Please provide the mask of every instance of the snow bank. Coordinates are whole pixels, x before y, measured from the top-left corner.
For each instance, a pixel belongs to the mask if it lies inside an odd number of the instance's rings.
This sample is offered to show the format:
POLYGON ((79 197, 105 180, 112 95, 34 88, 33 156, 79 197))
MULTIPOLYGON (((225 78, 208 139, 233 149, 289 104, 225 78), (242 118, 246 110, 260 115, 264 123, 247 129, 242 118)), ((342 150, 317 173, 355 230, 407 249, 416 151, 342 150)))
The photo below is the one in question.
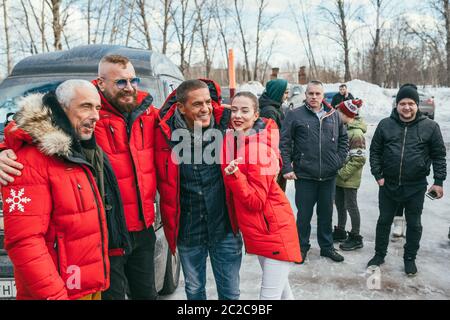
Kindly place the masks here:
MULTIPOLYGON (((377 122, 383 118, 390 115, 392 108, 392 104, 394 97, 397 93, 399 89, 386 89, 364 81, 358 80, 353 80, 347 83, 348 89, 354 96, 363 100, 364 101, 364 105, 361 111, 363 117, 372 122, 377 122)), ((434 96, 436 107, 435 120, 439 122, 446 121, 450 121, 450 88, 419 87, 419 90, 427 95, 434 96)), ((325 92, 338 91, 340 83, 334 84, 324 84, 325 92)))
POLYGON ((261 96, 261 95, 265 89, 265 88, 260 82, 256 81, 250 81, 250 82, 242 84, 238 87, 237 92, 248 91, 252 93, 258 97, 261 96))
MULTIPOLYGON (((346 83, 349 91, 356 98, 362 99, 364 104, 361 110, 361 115, 368 120, 373 121, 378 121, 389 116, 392 110, 392 104, 393 98, 392 96, 396 94, 397 90, 384 89, 379 86, 360 80, 353 80, 346 83)), ((324 84, 325 92, 335 91, 339 91, 340 82, 335 84, 324 84)))

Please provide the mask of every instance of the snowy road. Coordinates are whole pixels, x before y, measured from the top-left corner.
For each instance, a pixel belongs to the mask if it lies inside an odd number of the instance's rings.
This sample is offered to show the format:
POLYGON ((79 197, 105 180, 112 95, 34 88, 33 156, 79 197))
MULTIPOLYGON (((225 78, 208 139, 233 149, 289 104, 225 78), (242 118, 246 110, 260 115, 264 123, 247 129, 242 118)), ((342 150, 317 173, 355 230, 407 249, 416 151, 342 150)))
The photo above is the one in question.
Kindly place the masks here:
MULTIPOLYGON (((366 264, 374 253, 375 228, 378 215, 377 198, 378 188, 371 174, 367 163, 364 169, 362 183, 358 196, 361 214, 361 233, 364 238, 364 248, 351 252, 344 252, 345 261, 341 263, 335 263, 319 256, 319 249, 316 238, 316 219, 312 223, 311 248, 305 265, 293 265, 290 276, 290 282, 296 299, 446 299, 450 299, 450 242, 447 237, 450 224, 450 185, 448 178, 444 185, 444 199, 432 201, 426 198, 422 217, 423 233, 420 250, 416 261, 419 271, 416 277, 409 279, 404 273, 402 260, 404 239, 390 243, 386 263, 382 266, 380 276, 367 273, 366 264)), ((241 299, 258 300, 261 277, 261 271, 257 258, 251 255, 244 255, 241 271, 241 299)), ((440 118, 438 113, 436 120, 440 123, 448 152, 447 163, 450 164, 450 120, 447 116, 440 118)), ((208 274, 207 291, 209 299, 217 299, 214 280, 209 263, 208 274)), ((186 300, 183 278, 181 278, 179 287, 174 294, 162 298, 186 300)), ((287 190, 287 194, 296 213, 294 198, 294 185, 290 183, 287 190)), ((366 138, 369 146, 376 124, 371 124, 366 138)), ((333 219, 335 225, 337 216, 335 211, 333 219)), ((349 229, 350 218, 346 224, 349 229)))

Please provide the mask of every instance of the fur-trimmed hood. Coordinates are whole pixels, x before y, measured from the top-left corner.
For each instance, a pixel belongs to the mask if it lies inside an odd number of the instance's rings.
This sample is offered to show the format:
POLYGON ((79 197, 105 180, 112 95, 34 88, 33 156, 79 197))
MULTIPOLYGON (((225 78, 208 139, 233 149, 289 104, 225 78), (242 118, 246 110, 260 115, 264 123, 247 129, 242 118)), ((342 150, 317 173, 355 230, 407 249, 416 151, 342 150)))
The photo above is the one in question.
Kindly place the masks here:
POLYGON ((5 141, 10 148, 18 150, 24 143, 36 145, 43 154, 50 156, 56 156, 69 157, 72 153, 72 149, 79 146, 76 136, 68 118, 58 102, 54 93, 47 93, 46 95, 40 94, 33 94, 22 98, 18 103, 19 111, 15 114, 14 119, 5 129, 5 141))

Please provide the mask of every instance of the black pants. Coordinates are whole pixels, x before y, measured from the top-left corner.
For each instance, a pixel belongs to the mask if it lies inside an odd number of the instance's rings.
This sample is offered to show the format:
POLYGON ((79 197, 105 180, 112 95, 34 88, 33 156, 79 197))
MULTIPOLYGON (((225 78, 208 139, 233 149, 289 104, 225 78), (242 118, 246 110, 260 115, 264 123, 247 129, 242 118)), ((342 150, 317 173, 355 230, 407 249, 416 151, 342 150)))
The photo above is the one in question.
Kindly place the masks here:
POLYGON ((301 250, 306 251, 310 250, 310 244, 311 222, 314 207, 317 203, 317 236, 319 245, 322 250, 328 250, 333 248, 332 225, 333 204, 336 186, 335 185, 336 180, 320 181, 299 179, 295 181, 296 193, 295 198, 298 211, 297 216, 297 226, 300 242, 301 250))
POLYGON ((398 217, 403 217, 404 209, 403 205, 400 205, 396 211, 395 216, 398 217))
POLYGON ((406 237, 406 243, 404 247, 404 258, 415 258, 419 249, 422 232, 421 217, 426 189, 426 185, 410 187, 399 187, 395 189, 384 187, 380 187, 379 192, 379 207, 380 215, 377 223, 376 232, 376 237, 375 250, 377 254, 384 257, 387 253, 387 249, 389 242, 389 236, 394 217, 400 206, 404 206, 405 216, 407 226, 406 237))
POLYGON ((352 227, 351 233, 359 235, 360 231, 360 214, 357 201, 357 189, 352 188, 348 188, 336 187, 336 194, 335 201, 336 207, 338 214, 338 227, 344 230, 346 225, 347 219, 347 212, 349 213, 351 221, 352 227))
POLYGON ((155 276, 154 257, 156 237, 153 227, 139 232, 130 232, 132 248, 132 252, 126 256, 110 257, 110 288, 102 294, 102 299, 107 300, 125 300, 125 295, 129 293, 129 298, 133 300, 153 300, 157 299, 157 293, 155 285, 155 276), (127 291, 129 285, 129 292, 127 291))

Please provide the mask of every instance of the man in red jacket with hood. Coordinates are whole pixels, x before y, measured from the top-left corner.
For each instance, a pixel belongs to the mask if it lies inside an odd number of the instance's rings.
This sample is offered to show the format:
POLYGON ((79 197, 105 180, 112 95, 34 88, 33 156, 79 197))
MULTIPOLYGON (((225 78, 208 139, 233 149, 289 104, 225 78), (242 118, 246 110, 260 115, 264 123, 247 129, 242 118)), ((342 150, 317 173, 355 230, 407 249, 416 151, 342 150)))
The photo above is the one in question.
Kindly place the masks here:
MULTIPOLYGON (((111 284, 109 289, 103 293, 102 299, 125 300, 127 282, 130 289, 131 299, 150 300, 157 298, 154 271, 154 252, 156 236, 152 225, 155 217, 154 206, 156 190, 156 178, 154 166, 154 145, 153 130, 157 114, 152 104, 153 99, 150 94, 137 90, 140 79, 136 77, 135 69, 127 57, 117 55, 107 55, 99 62, 98 79, 92 83, 97 87, 101 100, 100 118, 95 129, 95 137, 98 144, 108 156, 118 183, 123 204, 125 219, 127 230, 122 231, 127 237, 126 243, 115 243, 109 246, 109 252, 111 268, 111 284)), ((21 165, 14 161, 15 156, 11 150, 5 150, 0 155, 0 182, 3 184, 14 181, 7 174, 18 175, 21 165)), ((113 239, 118 237, 109 237, 113 239)))
POLYGON ((219 300, 239 300, 239 273, 242 256, 242 240, 237 231, 237 223, 235 218, 227 208, 226 197, 220 163, 208 161, 205 156, 217 144, 215 132, 222 136, 222 130, 227 128, 231 112, 221 107, 220 87, 211 80, 185 80, 167 99, 159 113, 160 121, 155 131, 155 161, 160 195, 161 214, 167 240, 173 254, 177 247, 185 279, 185 289, 188 300, 206 300, 206 273, 207 257, 209 256, 216 283, 219 300))

